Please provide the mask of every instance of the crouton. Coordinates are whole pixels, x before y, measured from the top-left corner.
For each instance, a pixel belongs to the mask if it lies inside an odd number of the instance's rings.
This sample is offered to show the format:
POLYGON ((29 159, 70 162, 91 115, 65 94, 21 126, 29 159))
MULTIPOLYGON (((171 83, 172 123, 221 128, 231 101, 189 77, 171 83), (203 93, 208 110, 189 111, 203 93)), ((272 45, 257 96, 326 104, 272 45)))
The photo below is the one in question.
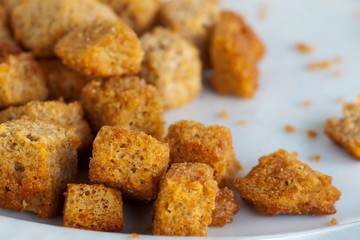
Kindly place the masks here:
POLYGON ((58 60, 48 60, 40 62, 40 66, 42 70, 47 83, 47 85, 49 92, 49 98, 56 100, 62 98, 66 101, 70 102, 79 100, 83 87, 91 80, 86 76, 76 71, 71 69, 63 64, 58 60))
POLYGON ((254 206, 259 214, 266 215, 289 214, 302 214, 323 215, 337 213, 334 204, 340 197, 341 193, 338 189, 331 185, 332 177, 325 175, 313 170, 306 164, 296 159, 295 154, 290 154, 284 150, 280 149, 279 151, 260 158, 259 164, 252 169, 245 178, 234 178, 234 186, 241 195, 244 200, 254 206))
POLYGON ((19 55, 9 55, 0 65, 0 108, 3 108, 16 105, 24 104, 32 100, 44 100, 48 97, 48 92, 45 81, 44 77, 38 64, 34 59, 33 55, 29 53, 23 53, 19 55))
POLYGON ((136 74, 139 72, 144 53, 140 46, 140 42, 135 33, 127 25, 120 21, 116 22, 110 22, 98 21, 75 29, 64 37, 56 44, 55 51, 56 55, 63 60, 61 61, 70 67, 86 74, 101 77, 110 77, 131 74, 136 74))
POLYGON ((34 121, 39 120, 51 124, 59 125, 69 130, 74 128, 74 131, 80 140, 81 144, 78 150, 80 154, 87 153, 91 148, 93 138, 91 132, 90 128, 88 124, 83 118, 83 110, 79 102, 75 102, 67 104, 63 102, 59 101, 50 101, 44 102, 36 101, 32 101, 23 106, 15 107, 10 107, 5 110, 0 111, 0 123, 20 118, 25 117, 29 120, 33 120, 34 121))
POLYGON ((93 156, 90 161, 89 166, 89 175, 91 182, 98 183, 102 183, 106 185, 120 189, 126 197, 140 201, 148 202, 157 198, 158 184, 161 178, 168 168, 170 151, 168 145, 163 143, 148 135, 142 132, 136 132, 120 126, 103 126, 97 135, 93 144, 93 156))
POLYGON ((148 85, 142 80, 137 77, 124 77, 122 78, 112 78, 106 81, 93 81, 87 84, 84 88, 81 97, 81 102, 94 133, 98 132, 103 125, 116 125, 128 127, 134 130, 142 131, 160 140, 164 137, 164 120, 163 111, 160 98, 156 90, 153 86, 148 85))
POLYGON ((37 122, 21 119, 0 124, 0 166, 0 207, 6 209, 11 208, 17 211, 32 211, 42 218, 54 217, 58 214, 61 208, 62 193, 66 190, 66 184, 74 180, 77 172, 77 156, 76 149, 79 144, 79 140, 73 132, 57 126, 38 121, 37 122))
POLYGON ((54 47, 58 40, 75 28, 92 22, 97 19, 100 20, 116 21, 119 19, 110 7, 95 0, 53 0, 49 1, 37 0, 31 0, 15 8, 12 12, 11 21, 14 31, 15 39, 19 41, 26 48, 34 52, 35 55, 39 57, 52 57, 54 54, 54 47))
POLYGON ((140 35, 149 29, 155 23, 160 5, 160 0, 99 0, 102 2, 110 5, 120 18, 138 34, 140 35))
POLYGON ((232 139, 230 129, 220 126, 214 125, 207 127, 200 123, 193 121, 189 121, 183 120, 170 125, 167 136, 165 138, 165 142, 168 142, 170 147, 170 155, 171 163, 190 162, 206 163, 212 167, 215 171, 215 180, 218 182, 219 186, 224 186, 230 181, 231 181, 235 174, 241 167, 239 163, 237 162, 232 144, 232 139))
POLYGON ((150 84, 154 85, 158 90, 163 102, 164 109, 166 110, 178 107, 190 102, 198 95, 202 88, 201 83, 202 79, 201 74, 201 63, 198 51, 193 45, 174 32, 163 28, 157 28, 150 33, 144 34, 141 39, 141 44, 144 50, 145 54, 140 73, 140 76, 146 80, 150 84))
POLYGON ((219 190, 216 196, 215 207, 215 208, 212 212, 212 221, 210 225, 211 226, 216 226, 221 227, 232 222, 233 218, 233 217, 239 210, 240 206, 237 201, 234 192, 230 189, 226 187, 225 188, 219 189, 219 190))
POLYGON ((213 28, 218 19, 219 12, 217 11, 218 0, 174 0, 168 1, 162 3, 159 14, 160 23, 164 26, 178 33, 197 46, 200 51, 200 55, 206 69, 209 65, 209 44, 213 28))
POLYGON ((213 169, 206 164, 196 163, 173 163, 170 168, 161 181, 159 194, 154 206, 153 235, 183 236, 207 236, 208 226, 211 222, 211 214, 215 207, 215 200, 218 189, 216 181, 213 180, 213 169))
POLYGON ((333 118, 326 120, 324 128, 324 132, 330 137, 330 139, 348 151, 351 155, 360 160, 360 95, 358 95, 358 99, 353 103, 343 103, 343 111, 344 117, 339 119, 340 118, 333 118))
POLYGON ((258 76, 257 63, 264 54, 265 48, 250 27, 246 25, 242 17, 232 12, 227 11, 220 14, 220 19, 216 25, 212 37, 210 52, 211 58, 214 69, 214 76, 211 83, 213 88, 217 93, 249 98, 253 97, 258 85, 258 76))
POLYGON ((64 193, 65 197, 65 201, 63 213, 63 226, 66 227, 91 230, 100 231, 120 231, 123 227, 123 205, 121 191, 99 184, 90 185, 86 184, 68 184, 67 191, 64 193))
POLYGON ((8 27, 8 14, 6 10, 3 6, 0 6, 0 58, 7 58, 5 57, 11 54, 19 54, 21 51, 21 49, 14 40, 11 35, 10 31, 8 27))

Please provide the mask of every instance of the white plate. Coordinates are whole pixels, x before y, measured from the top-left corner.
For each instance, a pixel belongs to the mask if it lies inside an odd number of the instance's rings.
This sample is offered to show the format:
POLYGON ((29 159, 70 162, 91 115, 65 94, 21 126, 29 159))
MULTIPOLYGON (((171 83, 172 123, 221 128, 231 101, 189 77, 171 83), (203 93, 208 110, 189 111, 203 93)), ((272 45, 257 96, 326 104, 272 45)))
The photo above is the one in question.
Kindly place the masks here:
MULTIPOLYGON (((360 2, 353 0, 304 0, 300 1, 282 0, 263 1, 255 0, 224 0, 223 7, 243 13, 247 20, 265 42, 267 49, 266 55, 260 66, 261 71, 260 86, 255 98, 248 100, 216 95, 206 87, 202 94, 193 103, 182 108, 165 113, 168 124, 181 119, 192 119, 209 125, 214 124, 224 125, 231 128, 236 155, 245 168, 245 174, 256 164, 259 157, 282 148, 299 153, 299 158, 308 164, 314 169, 334 177, 333 184, 343 192, 341 198, 336 204, 337 214, 330 216, 300 216, 284 215, 272 217, 259 216, 251 207, 245 205, 240 199, 241 210, 234 218, 233 223, 221 228, 210 228, 209 237, 234 237, 230 239, 248 238, 261 239, 281 237, 288 239, 310 238, 315 239, 355 238, 360 232, 360 226, 355 228, 360 220, 360 195, 359 191, 360 181, 360 163, 334 144, 322 132, 325 119, 334 116, 341 116, 341 105, 336 101, 339 96, 353 102, 360 91, 360 20, 356 19, 356 13, 360 7, 360 2), (344 62, 326 70, 310 71, 307 66, 311 61, 330 59, 341 55, 344 62), (301 54, 294 49, 294 45, 299 42, 307 42, 315 48, 315 52, 307 55, 301 54), (259 20, 258 15, 260 6, 265 3, 268 7, 266 20, 259 20), (314 140, 309 139, 306 133, 308 129, 315 129, 320 135, 314 140), (284 129, 286 123, 296 127, 296 132, 288 135, 284 129), (228 110, 230 120, 221 119, 218 114, 223 110, 228 110), (310 159, 319 153, 322 157, 319 163, 314 162, 310 159), (304 100, 311 100, 313 104, 308 107, 301 106, 304 100), (330 226, 330 220, 334 217, 338 220, 338 226, 330 226), (248 122, 248 126, 237 126, 239 119, 248 122), (335 70, 343 72, 341 77, 334 77, 335 70)), ((14 239, 18 238, 37 239, 94 239, 100 237, 110 239, 129 239, 129 232, 145 233, 151 224, 151 206, 141 206, 140 204, 128 203, 125 209, 125 229, 120 233, 102 233, 62 228, 60 218, 52 219, 37 219, 33 213, 17 213, 11 210, 0 210, 0 231, 1 239, 14 239)), ((140 239, 166 239, 160 237, 142 236, 140 239)))

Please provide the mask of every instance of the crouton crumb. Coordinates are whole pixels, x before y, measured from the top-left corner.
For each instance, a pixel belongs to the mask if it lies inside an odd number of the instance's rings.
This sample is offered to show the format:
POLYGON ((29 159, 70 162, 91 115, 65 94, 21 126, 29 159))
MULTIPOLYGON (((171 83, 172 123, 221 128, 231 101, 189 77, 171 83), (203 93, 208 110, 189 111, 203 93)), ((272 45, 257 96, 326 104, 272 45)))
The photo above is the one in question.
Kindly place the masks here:
POLYGON ((239 120, 241 121, 238 121, 237 125, 240 126, 246 126, 249 124, 245 121, 243 120, 239 120))
POLYGON ((311 53, 315 50, 314 49, 311 45, 305 43, 299 42, 301 43, 296 44, 296 46, 295 46, 298 51, 305 54, 311 53))
POLYGON ((225 120, 229 120, 229 115, 227 111, 226 110, 222 110, 224 111, 220 112, 219 117, 225 120))
POLYGON ((131 239, 135 239, 139 238, 139 235, 136 233, 132 233, 131 235, 131 239))
POLYGON ((337 77, 341 77, 342 76, 342 72, 340 70, 336 70, 335 72, 334 70, 334 76, 337 77))
POLYGON ((268 14, 269 6, 267 3, 264 2, 259 5, 258 19, 261 20, 266 20, 268 18, 268 14))
POLYGON ((336 100, 337 103, 344 104, 345 102, 345 101, 342 97, 338 97, 336 100))
POLYGON ((310 100, 306 100, 301 104, 306 107, 307 107, 312 105, 312 101, 310 100))
POLYGON ((316 155, 311 159, 315 162, 319 162, 321 158, 321 156, 320 155, 316 155))
POLYGON ((338 221, 334 218, 332 218, 330 222, 331 225, 337 225, 338 223, 338 221))
POLYGON ((309 129, 307 132, 308 137, 312 139, 316 138, 318 134, 316 131, 309 129))
POLYGON ((321 61, 314 61, 310 63, 309 68, 312 70, 327 69, 331 68, 334 64, 338 64, 342 62, 342 58, 343 57, 339 56, 333 59, 321 61))
POLYGON ((296 130, 294 126, 290 125, 286 125, 285 128, 285 129, 287 133, 292 133, 296 131, 294 130, 296 130))

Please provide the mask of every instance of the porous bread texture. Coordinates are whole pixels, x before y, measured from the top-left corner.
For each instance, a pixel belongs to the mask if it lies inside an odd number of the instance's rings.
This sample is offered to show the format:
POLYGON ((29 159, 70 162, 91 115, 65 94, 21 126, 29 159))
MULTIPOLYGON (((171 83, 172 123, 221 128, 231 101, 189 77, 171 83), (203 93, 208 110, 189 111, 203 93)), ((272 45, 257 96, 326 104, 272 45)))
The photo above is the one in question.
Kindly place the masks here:
POLYGON ((205 68, 209 67, 210 62, 209 57, 209 46, 213 28, 219 17, 219 13, 217 8, 219 0, 176 0, 174 1, 168 1, 162 2, 160 9, 159 16, 160 23, 164 26, 178 33, 186 39, 193 43, 199 49, 201 58, 205 68))
POLYGON ((148 202, 157 198, 158 186, 161 178, 168 168, 170 151, 168 145, 159 141, 152 137, 142 132, 136 132, 120 126, 103 126, 97 135, 93 144, 93 156, 90 161, 89 166, 89 177, 92 183, 102 183, 108 186, 120 189, 126 197, 140 201, 148 202))
POLYGON ((81 93, 84 86, 91 81, 89 77, 66 66, 62 64, 60 60, 48 60, 39 62, 41 68, 47 83, 47 85, 49 92, 49 98, 55 100, 62 98, 66 101, 70 102, 80 100, 81 93))
POLYGON ((50 57, 54 56, 54 47, 58 40, 67 34, 76 27, 88 24, 96 20, 109 21, 119 21, 117 16, 110 7, 95 0, 53 0, 49 1, 39 0, 31 0, 24 3, 15 8, 12 12, 11 21, 14 32, 15 39, 21 43, 26 48, 32 51, 38 57, 50 57))
POLYGON ((211 216, 215 206, 215 199, 218 191, 217 182, 213 180, 213 169, 208 165, 200 163, 174 163, 164 176, 160 184, 160 191, 154 205, 153 235, 183 236, 206 236, 208 231, 208 226, 211 222, 211 216))
POLYGON ((358 99, 353 103, 345 103, 343 106, 343 112, 344 118, 333 118, 326 120, 324 128, 324 132, 336 143, 341 146, 348 151, 351 155, 360 160, 360 95, 358 95, 358 99))
POLYGON ((161 0, 99 0, 102 2, 111 6, 121 19, 122 20, 133 29, 136 33, 140 35, 151 28, 155 23, 157 19, 157 16, 160 5, 161 0))
POLYGON ((220 18, 215 27, 213 32, 210 49, 210 53, 213 67, 214 67, 214 76, 211 82, 213 89, 218 93, 222 94, 248 98, 253 97, 257 89, 258 83, 258 74, 257 63, 262 57, 265 51, 264 47, 259 39, 248 25, 246 24, 241 16, 233 12, 226 11, 221 13, 220 18))
POLYGON ((64 227, 101 231, 120 231, 123 227, 123 205, 121 191, 99 184, 90 185, 86 184, 68 184, 67 191, 64 193, 65 197, 65 201, 63 213, 63 218, 62 222, 64 227))
POLYGON ((240 206, 237 201, 234 192, 230 189, 226 187, 225 187, 221 189, 220 188, 216 196, 215 207, 215 208, 212 212, 212 221, 210 225, 211 226, 216 226, 221 227, 232 222, 233 218, 234 215, 239 211, 240 207, 240 206))
POLYGON ((45 100, 48 95, 45 79, 38 64, 31 53, 24 53, 17 55, 8 55, 5 60, 0 63, 0 109, 3 108, 24 104, 32 100, 45 100))
POLYGON ((60 212, 62 201, 62 194, 65 190, 68 183, 74 180, 77 173, 77 155, 76 150, 79 145, 79 140, 73 131, 69 131, 64 128, 38 121, 32 121, 21 119, 0 123, 0 166, 0 207, 6 209, 11 208, 17 211, 32 211, 42 218, 54 217, 60 212))
POLYGON ((80 140, 81 144, 78 150, 80 154, 88 152, 91 148, 93 138, 90 127, 86 121, 83 117, 83 110, 81 104, 78 102, 69 103, 69 104, 59 101, 48 101, 44 102, 38 101, 32 101, 23 106, 15 107, 10 107, 0 112, 0 123, 24 117, 29 120, 37 121, 38 120, 51 124, 59 125, 69 130, 73 129, 76 134, 80 140))
POLYGON ((81 102, 94 133, 98 132, 103 125, 116 126, 124 126, 134 130, 142 131, 160 140, 163 139, 164 131, 164 118, 161 100, 155 87, 148 85, 140 78, 133 76, 118 78, 112 78, 105 81, 93 81, 87 84, 82 91, 81 102))
POLYGON ((260 158, 259 164, 252 169, 245 178, 235 178, 233 184, 244 200, 254 206, 259 214, 266 215, 289 214, 302 214, 323 215, 336 213, 335 202, 340 198, 341 192, 335 187, 331 185, 332 177, 325 175, 313 170, 306 164, 296 159, 295 154, 291 154, 281 149, 276 152, 260 158))
POLYGON ((145 34, 141 37, 141 44, 145 54, 141 69, 139 75, 147 81, 147 83, 154 85, 157 89, 162 99, 164 109, 167 110, 179 107, 193 100, 199 93, 202 87, 201 63, 198 50, 189 42, 175 32, 159 27, 150 32, 145 34))
POLYGON ((208 164, 210 166, 215 170, 214 178, 222 188, 231 181, 235 174, 242 166, 237 162, 232 144, 231 130, 226 127, 215 125, 206 127, 201 123, 187 120, 183 120, 173 124, 169 127, 167 136, 165 138, 165 142, 169 143, 170 149, 170 155, 171 163, 190 162, 195 162, 208 164))
POLYGON ((59 40, 55 48, 55 53, 62 61, 66 65, 72 68, 89 75, 101 77, 110 77, 135 74, 139 72, 144 54, 137 36, 130 27, 121 21, 96 21, 75 29, 59 40))

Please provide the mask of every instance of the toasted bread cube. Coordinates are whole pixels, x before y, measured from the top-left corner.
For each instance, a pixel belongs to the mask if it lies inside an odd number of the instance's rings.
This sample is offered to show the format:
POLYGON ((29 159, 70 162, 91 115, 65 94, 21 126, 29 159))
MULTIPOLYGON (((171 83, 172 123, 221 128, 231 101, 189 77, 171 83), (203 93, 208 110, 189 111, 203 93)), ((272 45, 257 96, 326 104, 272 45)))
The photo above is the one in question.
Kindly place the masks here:
POLYGON ((220 188, 216 196, 215 207, 215 208, 212 212, 212 221, 210 225, 211 226, 216 226, 221 227, 232 222, 233 219, 232 219, 235 214, 239 211, 240 206, 237 201, 234 192, 230 189, 226 187, 225 187, 221 189, 220 188))
POLYGON ((155 23, 157 15, 160 5, 160 0, 99 0, 102 2, 111 6, 121 19, 137 33, 141 35, 143 33, 148 30, 155 23))
POLYGON ((24 104, 32 100, 44 100, 48 97, 48 92, 45 81, 44 77, 38 64, 34 59, 33 55, 24 53, 19 55, 9 55, 0 65, 0 108, 3 108, 16 105, 24 104))
POLYGON ((206 236, 208 231, 208 226, 211 222, 211 214, 215 207, 215 200, 218 189, 216 181, 213 180, 213 169, 206 164, 196 163, 174 163, 164 176, 160 184, 160 190, 156 201, 154 207, 153 234, 156 235, 181 236, 206 236))
POLYGON ((91 182, 98 183, 102 183, 106 185, 120 189, 126 197, 140 201, 147 202, 156 199, 158 188, 158 184, 161 178, 168 168, 170 151, 168 145, 159 141, 152 137, 142 132, 136 132, 120 126, 103 126, 97 135, 93 144, 93 156, 90 161, 89 166, 89 175, 91 182))
POLYGON ((162 25, 178 33, 199 48, 200 55, 205 67, 208 67, 209 63, 209 47, 211 35, 214 26, 218 19, 219 13, 217 9, 219 0, 173 0, 169 1, 163 2, 160 8, 159 18, 162 25))
POLYGON ((182 120, 173 124, 169 127, 167 136, 165 138, 165 142, 168 142, 170 147, 170 155, 171 163, 192 162, 204 163, 210 165, 215 171, 215 180, 218 182, 219 186, 224 186, 230 181, 231 181, 235 174, 240 168, 240 164, 237 162, 232 144, 231 130, 226 127, 214 125, 207 127, 200 123, 193 121, 182 120))
POLYGON ((9 55, 12 54, 17 54, 21 52, 21 49, 14 40, 11 35, 10 31, 8 27, 8 13, 4 6, 0 6, 0 58, 4 58, 9 55))
POLYGON ((62 193, 66 190, 66 184, 74 180, 77 172, 77 155, 76 150, 79 144, 79 140, 73 132, 61 127, 38 121, 34 122, 29 120, 19 119, 0 124, 0 200, 0 207, 5 209, 12 208, 18 211, 31 211, 36 213, 41 218, 53 217, 58 214, 61 208, 62 193))
POLYGON ((216 25, 213 33, 210 52, 211 52, 211 58, 214 69, 214 76, 212 80, 212 86, 217 93, 228 95, 232 95, 249 98, 253 97, 256 91, 258 84, 258 76, 257 63, 263 55, 265 50, 262 44, 250 27, 246 25, 242 17, 232 12, 222 12, 219 21, 216 25))
POLYGON ((324 131, 334 142, 341 146, 348 151, 351 155, 360 160, 360 96, 359 94, 357 101, 353 103, 345 103, 343 106, 343 110, 344 118, 333 118, 329 119, 325 122, 324 131))
POLYGON ((65 197, 65 201, 63 213, 63 226, 66 227, 91 230, 100 231, 120 231, 123 227, 123 208, 122 195, 120 191, 100 184, 89 185, 87 184, 68 184, 67 191, 64 193, 65 197))
POLYGON ((308 214, 317 215, 334 214, 336 211, 334 204, 340 197, 341 193, 338 189, 331 185, 332 177, 325 175, 313 170, 306 164, 296 159, 296 154, 290 154, 284 150, 280 149, 279 151, 260 158, 259 164, 252 169, 245 178, 234 178, 234 186, 241 195, 244 200, 254 206, 259 214, 266 215, 289 214, 308 214))
POLYGON ((92 81, 84 87, 81 98, 81 102, 84 108, 87 117, 95 133, 104 125, 114 126, 115 125, 128 127, 134 130, 142 131, 160 140, 164 137, 164 120, 163 111, 160 98, 156 90, 153 86, 148 85, 142 80, 137 77, 124 77, 122 78, 112 78, 106 81, 92 81))
POLYGON ((163 28, 157 28, 150 33, 146 33, 141 39, 141 44, 144 50, 145 54, 140 74, 148 83, 154 85, 157 89, 163 101, 164 109, 172 109, 183 105, 193 100, 198 95, 202 88, 201 83, 202 79, 201 74, 201 63, 198 51, 193 45, 174 32, 163 28))
POLYGON ((69 130, 74 128, 74 131, 78 137, 81 143, 79 149, 79 153, 84 153, 88 152, 91 148, 93 138, 91 133, 91 129, 86 121, 83 117, 83 110, 81 105, 77 102, 67 104, 63 102, 59 101, 50 101, 44 102, 36 101, 32 101, 23 106, 17 107, 10 107, 5 110, 0 111, 0 123, 20 118, 25 117, 29 120, 33 120, 34 121, 39 120, 51 124, 59 125, 69 130))
POLYGON ((12 26, 14 30, 15 39, 19 41, 25 48, 32 50, 37 57, 50 57, 54 55, 54 47, 58 40, 75 28, 92 22, 96 20, 118 21, 118 17, 117 16, 110 7, 95 0, 53 0, 49 1, 39 0, 31 0, 15 8, 12 12, 12 26))
POLYGON ((90 83, 89 77, 68 67, 63 64, 58 60, 48 60, 40 62, 40 66, 44 74, 47 84, 49 91, 49 98, 56 100, 62 98, 66 101, 75 101, 80 100, 80 96, 83 88, 89 81, 90 83))
POLYGON ((0 0, 0 4, 6 8, 6 10, 10 11, 10 12, 14 10, 15 8, 24 3, 32 1, 33 0, 0 0))
POLYGON ((88 75, 92 75, 100 77, 109 77, 130 74, 136 74, 139 72, 144 53, 140 46, 140 42, 133 30, 124 23, 120 21, 116 22, 110 22, 98 21, 75 29, 60 40, 55 47, 56 55, 61 58, 64 64, 88 75))

